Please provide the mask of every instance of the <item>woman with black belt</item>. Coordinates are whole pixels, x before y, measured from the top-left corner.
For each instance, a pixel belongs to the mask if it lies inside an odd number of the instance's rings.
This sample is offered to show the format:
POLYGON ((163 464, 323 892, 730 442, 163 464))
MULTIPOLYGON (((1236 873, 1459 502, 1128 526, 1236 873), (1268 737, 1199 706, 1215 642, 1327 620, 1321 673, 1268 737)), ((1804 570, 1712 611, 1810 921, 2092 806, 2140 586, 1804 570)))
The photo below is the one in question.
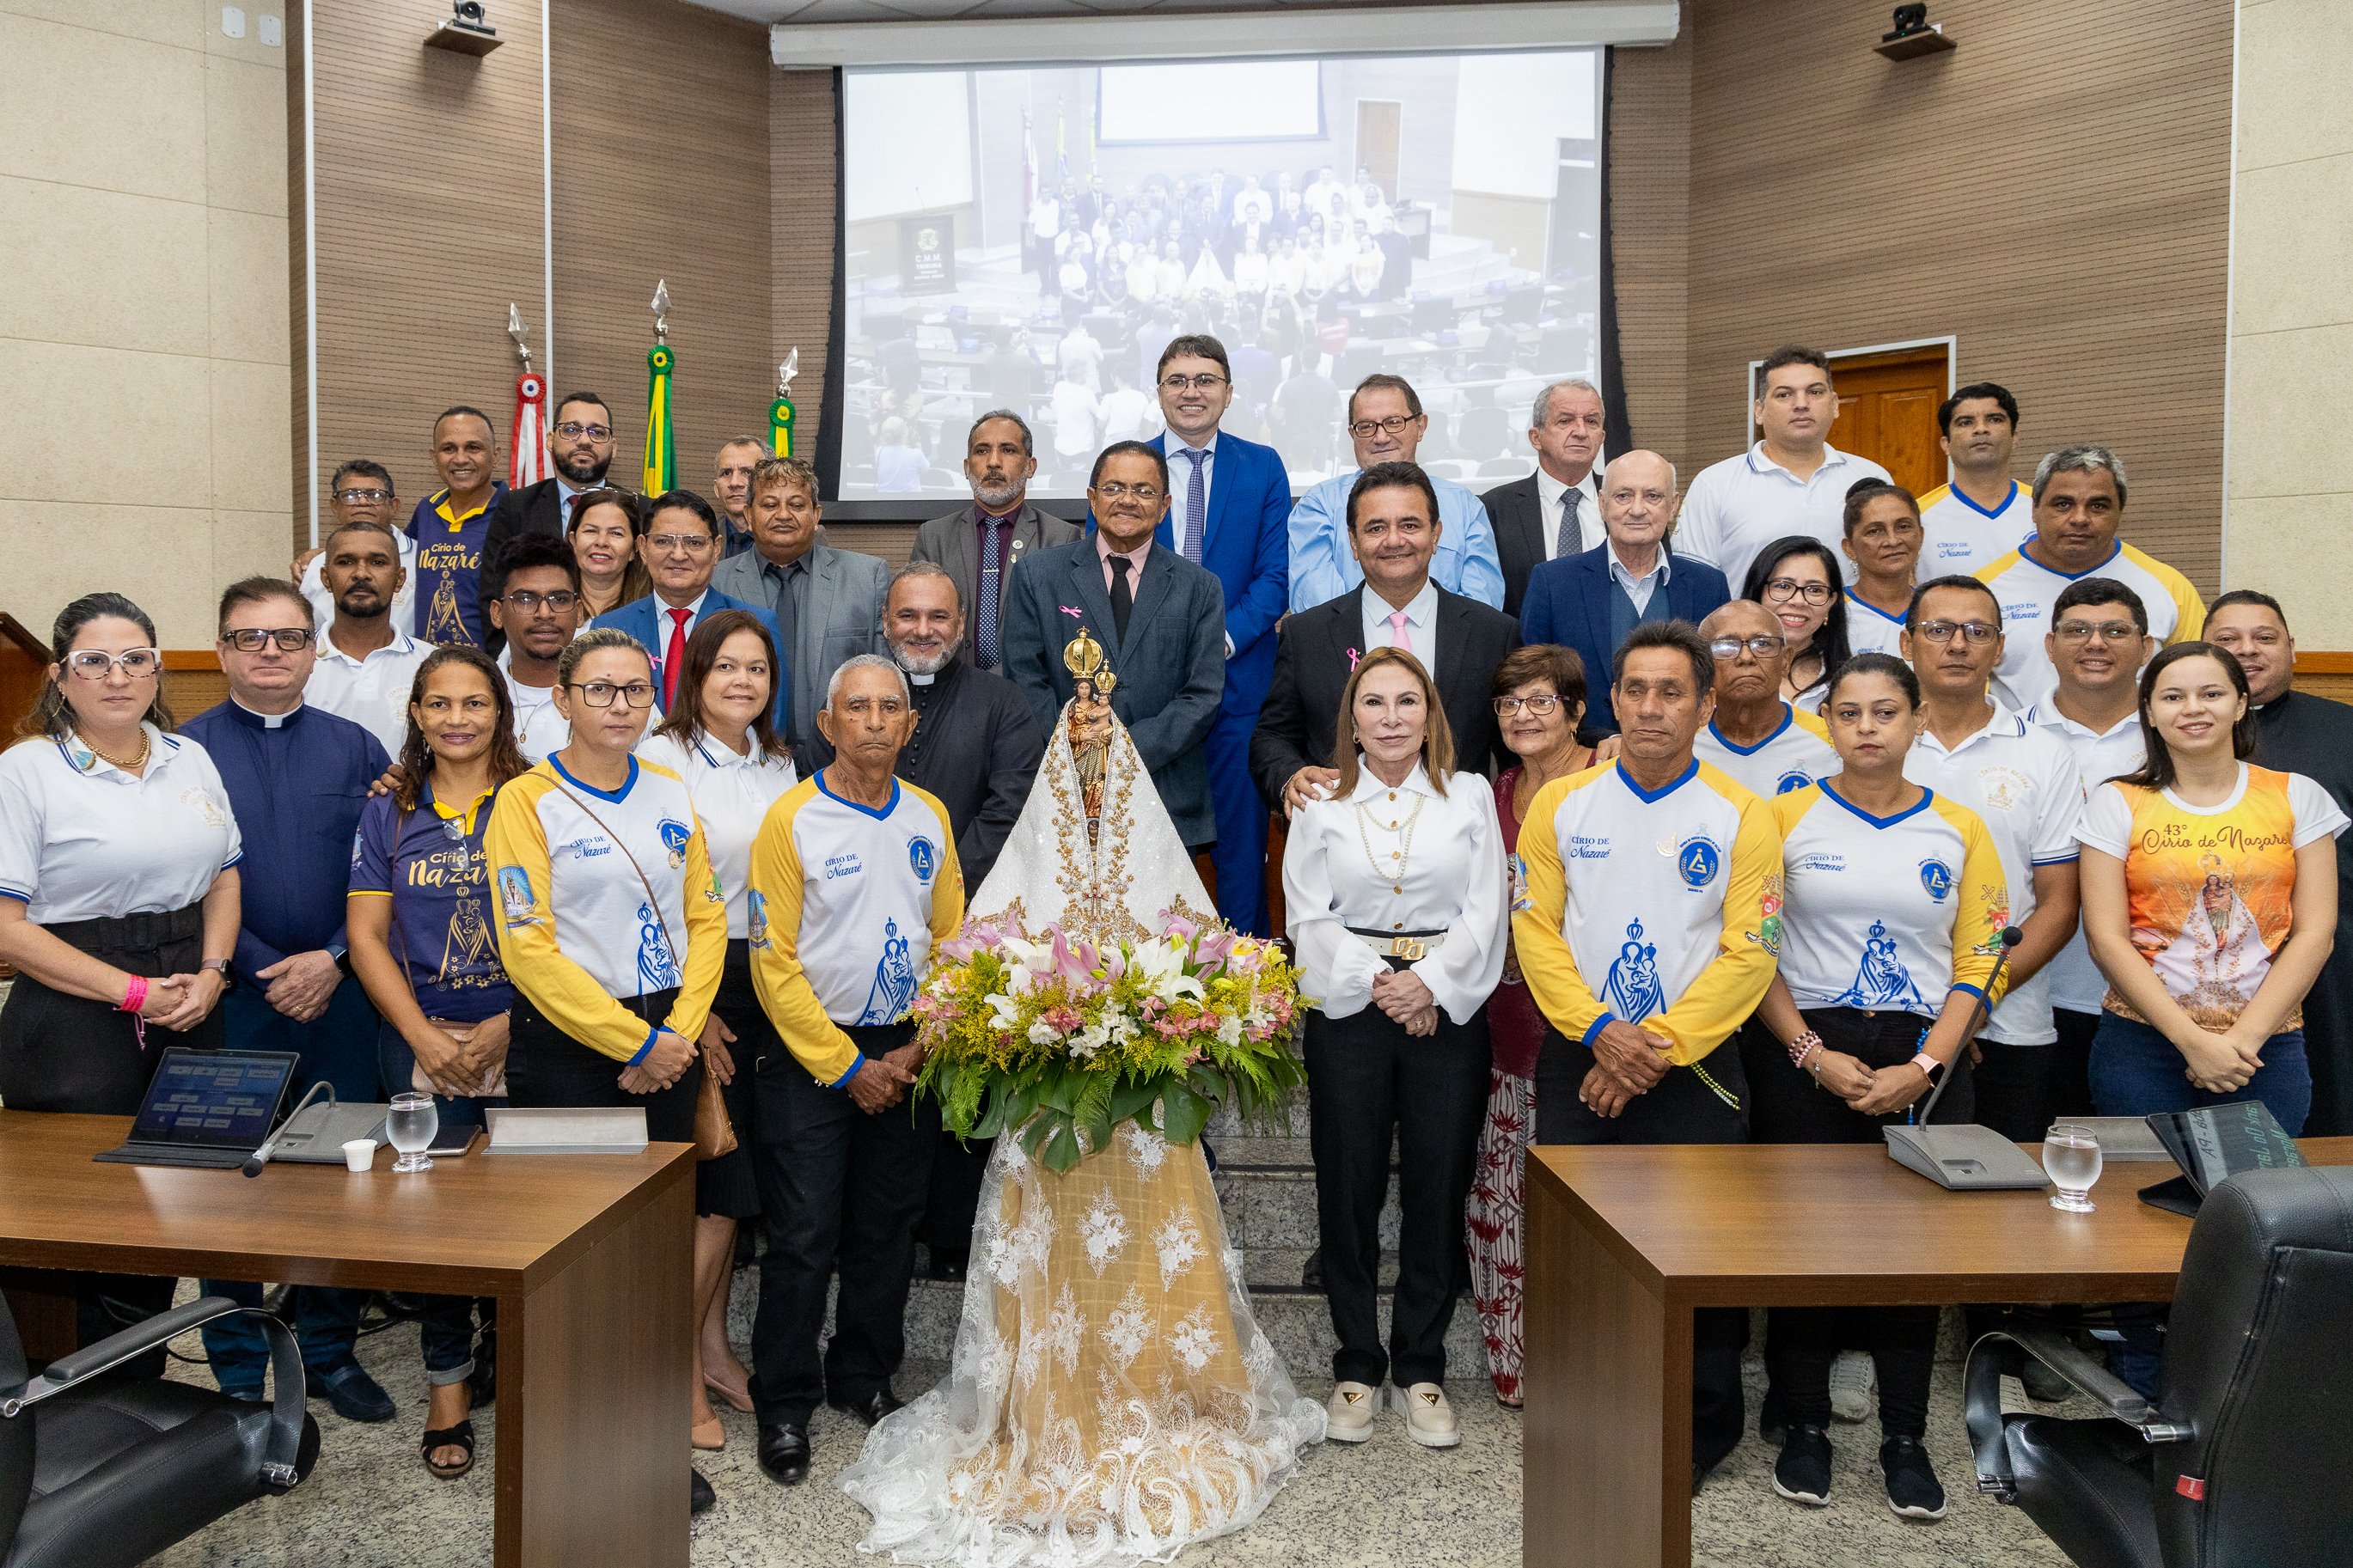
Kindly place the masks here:
MULTIPOLYGON (((22 740, 0 758, 0 957, 18 972, 0 1020, 0 1099, 9 1110, 135 1115, 169 1034, 148 1039, 149 1024, 202 1049, 222 1045, 224 1021, 217 1007, 239 925, 239 833, 215 763, 197 742, 178 736, 161 692, 162 658, 152 620, 124 596, 98 593, 69 603, 54 622, 51 664, 34 709, 16 727, 22 740)), ((85 1274, 78 1325, 83 1345, 169 1306, 174 1280, 85 1274), (104 1307, 106 1296, 122 1303, 121 1321, 104 1307)))
POLYGON ((1505 860, 1493 790, 1480 775, 1457 772, 1446 718, 1424 665, 1405 650, 1382 647, 1365 655, 1345 688, 1333 794, 1294 814, 1282 862, 1288 920, 1305 993, 1322 1001, 1307 1016, 1305 1044, 1325 1287, 1338 1341, 1327 1432, 1340 1442, 1368 1438, 1385 1374, 1410 1439, 1427 1447, 1454 1447, 1461 1436, 1443 1389, 1446 1335, 1463 1265, 1463 1219, 1493 1063, 1484 1007, 1501 975, 1509 914, 1505 860), (1379 1213, 1386 1198, 1392 1136, 1398 1142, 1403 1220, 1389 1347, 1380 1345, 1376 1300, 1379 1213))
POLYGON ((728 1340, 726 1321, 737 1224, 761 1214, 749 1145, 753 1079, 737 1066, 782 1047, 754 990, 750 963, 748 885, 752 843, 770 805, 797 783, 787 742, 774 730, 771 702, 778 661, 767 630, 748 612, 727 609, 701 618, 688 642, 674 708, 638 750, 640 759, 665 766, 683 781, 702 823, 712 868, 726 896, 727 956, 702 1050, 704 1069, 719 1077, 730 1119, 744 1146, 698 1165, 696 1189, 695 1298, 698 1331, 692 1396, 694 1447, 710 1449, 723 1447, 723 1430, 708 1400, 712 1394, 741 1412, 753 1409, 748 1373, 728 1340))
MULTIPOLYGON (((2009 903, 1999 853, 1976 814, 1904 778, 1904 761, 1923 723, 1917 680, 1910 668, 1883 653, 1851 658, 1826 686, 1821 711, 1842 771, 1768 803, 1784 840, 1785 885, 1778 972, 1740 1043, 1750 1089, 1752 1141, 1787 1143, 1881 1142, 1883 1126, 1902 1121, 1947 1071, 1957 1075, 1936 1102, 1936 1116, 1950 1123, 1973 1118, 1968 1035, 1991 978, 2009 903)), ((1883 1468, 1890 1508, 1903 1517, 1942 1519, 1946 1499, 1923 1447, 1938 1309, 1928 1306, 1849 1310, 1842 1324, 1872 1347, 1879 1375, 1883 1468)), ((1787 1423, 1772 1485, 1781 1497, 1823 1507, 1831 1473, 1830 1371, 1843 1338, 1841 1310, 1828 1308, 1770 1308, 1767 1362, 1787 1423)))

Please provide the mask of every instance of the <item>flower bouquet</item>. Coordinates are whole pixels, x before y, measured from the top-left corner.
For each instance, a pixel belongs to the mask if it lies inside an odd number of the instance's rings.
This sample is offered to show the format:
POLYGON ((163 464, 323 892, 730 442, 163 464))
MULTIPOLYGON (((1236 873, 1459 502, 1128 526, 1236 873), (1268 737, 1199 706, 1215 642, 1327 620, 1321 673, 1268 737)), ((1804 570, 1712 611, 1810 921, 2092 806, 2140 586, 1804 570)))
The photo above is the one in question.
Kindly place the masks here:
POLYGON ((1051 927, 1035 942, 977 921, 935 952, 934 967, 912 1010, 927 1053, 916 1087, 938 1099, 945 1128, 963 1137, 993 1137, 1016 1129, 1025 1152, 1058 1173, 1071 1171, 1087 1152, 1107 1146, 1118 1122, 1136 1119, 1174 1143, 1191 1143, 1229 1095, 1246 1118, 1304 1081, 1293 1045, 1308 1003, 1298 994, 1296 972, 1276 945, 1161 912, 1161 935, 1096 947, 1051 927))

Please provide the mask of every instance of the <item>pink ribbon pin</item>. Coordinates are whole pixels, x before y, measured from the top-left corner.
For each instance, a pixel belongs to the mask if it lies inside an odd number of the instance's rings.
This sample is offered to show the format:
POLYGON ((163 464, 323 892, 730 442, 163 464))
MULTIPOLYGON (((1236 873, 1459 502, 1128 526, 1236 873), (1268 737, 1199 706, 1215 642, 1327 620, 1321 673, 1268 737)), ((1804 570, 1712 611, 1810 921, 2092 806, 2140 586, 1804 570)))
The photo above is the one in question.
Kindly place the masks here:
POLYGON ((1064 605, 1059 607, 1062 613, 1069 615, 1076 618, 1082 618, 1081 610, 1075 607, 1064 605))
POLYGON ((1345 650, 1349 660, 1352 673, 1360 661, 1362 656, 1358 650, 1352 647, 1345 650))

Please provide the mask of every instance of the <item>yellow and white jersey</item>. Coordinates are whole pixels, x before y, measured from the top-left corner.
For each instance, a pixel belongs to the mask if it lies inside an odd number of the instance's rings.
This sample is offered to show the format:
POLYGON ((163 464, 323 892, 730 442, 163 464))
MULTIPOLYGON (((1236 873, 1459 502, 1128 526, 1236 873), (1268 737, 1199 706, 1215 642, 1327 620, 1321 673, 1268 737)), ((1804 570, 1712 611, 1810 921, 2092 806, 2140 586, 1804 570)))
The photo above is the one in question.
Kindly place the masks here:
POLYGON ((1745 750, 1727 741, 1713 721, 1701 731, 1694 744, 1695 758, 1718 769, 1751 793, 1766 799, 1798 790, 1840 773, 1842 763, 1829 742, 1825 722, 1814 713, 1784 702, 1782 721, 1767 738, 1745 750))
POLYGON ((1947 483, 1918 496, 1924 540, 1915 577, 1921 583, 1944 575, 1973 575, 2035 534, 2031 486, 2012 479, 2010 492, 1998 510, 1989 511, 1947 483))
POLYGON ((843 1027, 890 1025, 907 1016, 928 968, 931 949, 961 929, 965 898, 948 813, 933 795, 894 779, 887 805, 870 808, 832 793, 829 768, 796 785, 769 807, 751 847, 748 932, 754 983, 764 1007, 789 1049, 818 1081, 831 1086, 845 1082, 864 1058, 843 1027))
POLYGON ((1775 798, 1769 808, 1782 837, 1786 888, 1779 973, 1800 1008, 1847 1007, 1936 1016, 1952 989, 1985 997, 2008 917, 2008 897, 2000 854, 1980 817, 1930 790, 1911 808, 1883 818, 1864 812, 1822 784, 1775 798))
POLYGON ((2021 550, 2011 551, 1974 574, 1995 594, 2000 605, 2005 642, 2002 660, 1993 678, 1995 698, 2015 713, 2051 702, 2058 684, 2054 668, 2045 647, 2052 606, 2070 584, 2090 577, 2110 578, 2132 589, 2147 608, 2149 634, 2163 645, 2196 639, 2202 634, 2206 610, 2197 591, 2180 573, 2119 541, 2108 560, 2085 572, 2069 575, 2036 563, 2021 550))
POLYGON ((652 1043, 657 1031, 615 1000, 677 987, 681 994, 661 1026, 691 1042, 698 1039, 724 967, 726 939, 725 900, 709 864, 703 835, 684 784, 669 769, 631 759, 628 779, 618 792, 604 792, 577 781, 552 757, 499 790, 485 840, 501 904, 497 930, 501 956, 512 983, 568 1037, 621 1062, 635 1062, 652 1043))
POLYGON ((1547 783, 1533 802, 1517 844, 1513 931, 1522 971, 1542 1014, 1562 1034, 1586 1043, 1612 1019, 1635 1024, 1670 1041, 1669 1060, 1685 1067, 1704 1058, 1753 1012, 1770 984, 1780 941, 1781 861, 1779 839, 1765 803, 1711 764, 1694 760, 1679 777, 1656 792, 1645 792, 1616 763, 1547 783))

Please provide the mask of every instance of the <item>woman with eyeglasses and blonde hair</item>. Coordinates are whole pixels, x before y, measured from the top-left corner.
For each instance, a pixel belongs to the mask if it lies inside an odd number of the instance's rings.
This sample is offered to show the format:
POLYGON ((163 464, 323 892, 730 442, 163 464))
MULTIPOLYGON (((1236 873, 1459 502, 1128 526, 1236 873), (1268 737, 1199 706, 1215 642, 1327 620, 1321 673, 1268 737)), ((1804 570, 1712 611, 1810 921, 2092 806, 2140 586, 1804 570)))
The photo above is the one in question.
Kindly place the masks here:
MULTIPOLYGON (((166 1042, 216 1049, 225 1037, 219 1002, 239 926, 240 836, 220 774, 202 745, 178 734, 162 691, 162 658, 153 621, 127 597, 102 592, 74 600, 58 615, 39 696, 0 762, 0 958, 17 972, 0 1019, 0 1098, 10 1110, 135 1115, 166 1042)), ((174 1280, 81 1274, 79 1331, 84 1344, 169 1306, 174 1280), (126 1310, 118 1322, 104 1304, 110 1298, 126 1310)))
POLYGON ((1453 742, 1433 681, 1419 658, 1398 647, 1377 647, 1361 658, 1344 689, 1330 795, 1293 812, 1282 861, 1288 929, 1297 952, 1303 993, 1320 999, 1307 1016, 1304 1044, 1324 1282, 1337 1340, 1327 1431, 1338 1442, 1367 1440, 1387 1377, 1408 1438, 1426 1447, 1455 1447, 1461 1433, 1444 1391, 1446 1334, 1462 1268, 1462 1229, 1492 1063, 1486 1005, 1503 968, 1510 899, 1495 798, 1483 777, 1454 767, 1453 742), (1383 1347, 1377 1316, 1379 1220, 1395 1140, 1404 1211, 1388 1344, 1383 1347))
MULTIPOLYGON (((1525 1151, 1535 1131, 1534 1072, 1545 1026, 1521 975, 1507 939, 1502 978, 1488 1003, 1488 1026, 1493 1053, 1485 1121, 1479 1138, 1475 1177, 1466 1208, 1473 1303, 1481 1320, 1495 1397, 1506 1409, 1521 1408, 1524 1358, 1522 1307, 1525 1151)), ((1496 668, 1492 696, 1503 740, 1520 760, 1496 780, 1493 789, 1504 853, 1514 856, 1525 814, 1544 784, 1594 765, 1594 748, 1580 742, 1579 726, 1587 706, 1586 674, 1577 652, 1560 645, 1537 645, 1517 648, 1496 668)))
POLYGON ((1818 714, 1831 678, 1852 655, 1841 563, 1831 548, 1810 535, 1791 535, 1774 541, 1754 558, 1740 596, 1760 604, 1778 620, 1788 655, 1781 696, 1794 705, 1818 714))

